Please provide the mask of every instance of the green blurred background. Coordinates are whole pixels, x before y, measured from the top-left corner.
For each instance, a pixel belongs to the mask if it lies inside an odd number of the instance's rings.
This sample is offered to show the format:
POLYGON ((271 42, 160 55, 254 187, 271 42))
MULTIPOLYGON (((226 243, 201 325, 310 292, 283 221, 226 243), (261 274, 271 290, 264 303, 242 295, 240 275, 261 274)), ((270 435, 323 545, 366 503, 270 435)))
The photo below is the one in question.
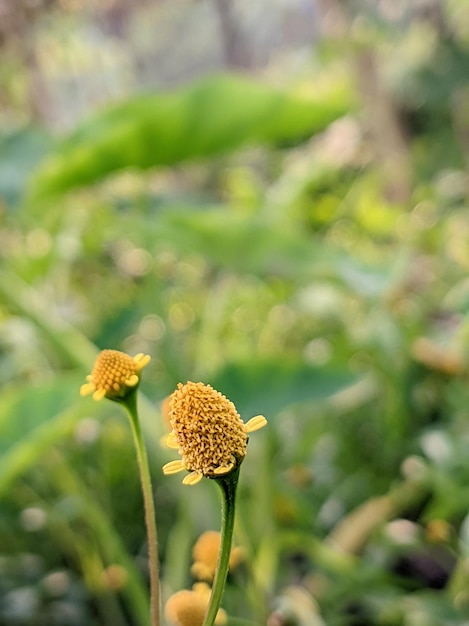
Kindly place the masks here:
POLYGON ((176 477, 163 477, 160 465, 173 458, 160 444, 165 428, 160 405, 179 381, 200 380, 211 384, 234 402, 244 420, 263 412, 270 424, 252 439, 242 468, 235 539, 248 552, 246 562, 229 577, 223 605, 233 626, 460 626, 469 622, 469 396, 467 375, 469 327, 469 6, 465 0, 376 1, 116 0, 2 0, 0 14, 0 626, 145 626, 148 622, 146 545, 140 488, 129 426, 119 406, 79 398, 78 391, 100 348, 149 353, 153 359, 142 375, 141 411, 155 486, 164 597, 190 585, 191 549, 201 531, 220 528, 218 494, 209 480, 187 489, 176 477))

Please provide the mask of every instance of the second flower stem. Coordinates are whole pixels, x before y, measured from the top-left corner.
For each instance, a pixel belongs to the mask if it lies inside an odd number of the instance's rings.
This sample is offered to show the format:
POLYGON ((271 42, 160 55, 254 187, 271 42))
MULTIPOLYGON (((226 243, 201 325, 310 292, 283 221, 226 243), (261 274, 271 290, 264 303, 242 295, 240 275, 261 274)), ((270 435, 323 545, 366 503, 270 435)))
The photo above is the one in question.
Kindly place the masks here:
POLYGON ((239 474, 239 467, 226 476, 215 479, 222 492, 222 521, 220 545, 217 566, 208 609, 202 626, 213 626, 220 606, 228 572, 235 517, 235 508, 236 492, 239 474))
POLYGON ((143 496, 148 545, 151 607, 151 626, 160 626, 159 612, 160 604, 158 543, 154 502, 151 478, 146 450, 142 435, 137 408, 136 392, 126 399, 125 406, 128 412, 131 424, 136 451, 143 496))

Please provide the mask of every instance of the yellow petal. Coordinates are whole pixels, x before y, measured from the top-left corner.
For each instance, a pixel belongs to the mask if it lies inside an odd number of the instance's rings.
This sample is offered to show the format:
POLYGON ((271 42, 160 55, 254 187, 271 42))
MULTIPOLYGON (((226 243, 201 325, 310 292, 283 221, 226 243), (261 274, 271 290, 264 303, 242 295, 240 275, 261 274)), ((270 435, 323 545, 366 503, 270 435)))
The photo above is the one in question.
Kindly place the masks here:
POLYGON ((80 394, 81 396, 85 396, 89 395, 95 391, 95 386, 90 381, 89 383, 83 384, 80 388, 80 394))
POLYGON ((175 460, 165 464, 162 469, 164 474, 167 475, 173 474, 177 473, 186 469, 186 468, 183 461, 181 460, 175 460))
POLYGON ((142 353, 138 353, 133 359, 134 361, 138 370, 140 370, 144 368, 151 360, 151 359, 150 355, 146 355, 142 353))
POLYGON ((249 420, 245 425, 245 432, 248 433, 256 431, 260 429, 266 425, 267 421, 265 417, 261 415, 257 415, 249 420))
POLYGON ((93 399, 97 401, 98 401, 104 398, 106 394, 106 390, 104 389, 97 389, 93 394, 93 399))
POLYGON ((125 384, 129 387, 132 387, 137 385, 139 381, 139 377, 135 374, 132 374, 129 378, 125 380, 125 384))
POLYGON ((228 473, 233 469, 234 465, 233 463, 228 464, 230 465, 220 466, 218 467, 213 470, 213 473, 217 475, 223 475, 228 473))
POLYGON ((201 472, 195 471, 189 474, 183 479, 182 483, 186 485, 194 485, 198 483, 202 478, 203 476, 201 472))
POLYGON ((171 432, 166 438, 165 443, 168 448, 175 449, 179 449, 180 446, 173 432, 171 432))

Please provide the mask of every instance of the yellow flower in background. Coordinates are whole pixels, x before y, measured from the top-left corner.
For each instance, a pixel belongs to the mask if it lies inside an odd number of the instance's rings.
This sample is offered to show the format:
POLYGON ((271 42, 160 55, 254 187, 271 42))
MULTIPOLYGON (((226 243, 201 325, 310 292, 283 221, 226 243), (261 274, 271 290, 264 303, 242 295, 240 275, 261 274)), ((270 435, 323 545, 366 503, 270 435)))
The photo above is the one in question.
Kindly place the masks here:
MULTIPOLYGON (((210 587, 204 583, 196 583, 191 590, 184 590, 174 593, 168 600, 165 606, 165 615, 168 622, 175 626, 202 626, 207 609, 210 597, 210 587)), ((227 622, 227 617, 226 613, 223 609, 219 609, 215 621, 215 626, 224 626, 227 622)))
POLYGON ((196 383, 188 381, 185 385, 180 383, 169 399, 169 418, 172 430, 165 441, 170 448, 177 449, 182 459, 167 463, 163 468, 164 474, 171 474, 186 470, 190 472, 183 480, 183 484, 194 485, 203 477, 217 478, 228 474, 239 466, 246 454, 249 433, 262 428, 267 422, 264 416, 256 416, 244 424, 233 403, 209 385, 200 382, 196 383))
POLYGON ((104 350, 98 355, 91 374, 87 376, 87 383, 81 386, 80 393, 83 396, 93 394, 93 399, 100 400, 105 397, 114 400, 121 400, 134 390, 140 381, 140 371, 150 362, 151 356, 140 353, 133 357, 119 351, 113 350, 104 350))
MULTIPOLYGON (((219 548, 220 548, 221 533, 217 531, 205 531, 198 539, 194 546, 192 555, 194 561, 191 572, 195 578, 211 582, 214 577, 217 565, 219 548)), ((229 559, 229 569, 231 570, 238 566, 244 559, 244 550, 239 547, 232 547, 229 559)))

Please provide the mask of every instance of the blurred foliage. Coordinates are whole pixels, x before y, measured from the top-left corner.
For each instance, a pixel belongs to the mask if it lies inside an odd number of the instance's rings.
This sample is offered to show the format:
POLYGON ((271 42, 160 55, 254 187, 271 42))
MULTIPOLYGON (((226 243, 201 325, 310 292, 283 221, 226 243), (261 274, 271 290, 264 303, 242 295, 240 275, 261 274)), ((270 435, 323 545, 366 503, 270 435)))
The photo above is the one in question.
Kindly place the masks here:
POLYGON ((167 166, 192 159, 216 155, 248 142, 286 143, 306 137, 347 111, 350 103, 345 89, 336 88, 327 98, 305 99, 294 98, 253 81, 233 76, 223 75, 215 78, 211 77, 179 92, 144 96, 116 106, 86 122, 63 143, 57 152, 39 171, 33 186, 33 195, 63 192, 80 185, 95 182, 110 173, 127 167, 148 168, 157 165, 167 166))
POLYGON ((234 400, 244 420, 262 411, 270 426, 251 441, 241 474, 236 541, 247 549, 247 562, 230 576, 224 602, 231 624, 362 626, 459 625, 468 621, 469 498, 467 349, 469 299, 468 136, 468 82, 469 13, 463 0, 389 16, 351 5, 340 14, 343 31, 326 33, 306 81, 274 92, 266 81, 220 75, 170 93, 146 94, 93 115, 63 140, 33 125, 3 133, 0 142, 1 247, 0 290, 0 537, 0 625, 147 624, 145 537, 138 480, 127 423, 115 406, 78 399, 78 388, 99 349, 108 347, 153 355, 142 381, 142 413, 155 484, 165 596, 190 584, 191 548, 201 531, 219 526, 217 494, 208 480, 190 489, 161 474, 160 465, 169 459, 159 442, 166 428, 159 406, 180 380, 204 380, 234 400))

